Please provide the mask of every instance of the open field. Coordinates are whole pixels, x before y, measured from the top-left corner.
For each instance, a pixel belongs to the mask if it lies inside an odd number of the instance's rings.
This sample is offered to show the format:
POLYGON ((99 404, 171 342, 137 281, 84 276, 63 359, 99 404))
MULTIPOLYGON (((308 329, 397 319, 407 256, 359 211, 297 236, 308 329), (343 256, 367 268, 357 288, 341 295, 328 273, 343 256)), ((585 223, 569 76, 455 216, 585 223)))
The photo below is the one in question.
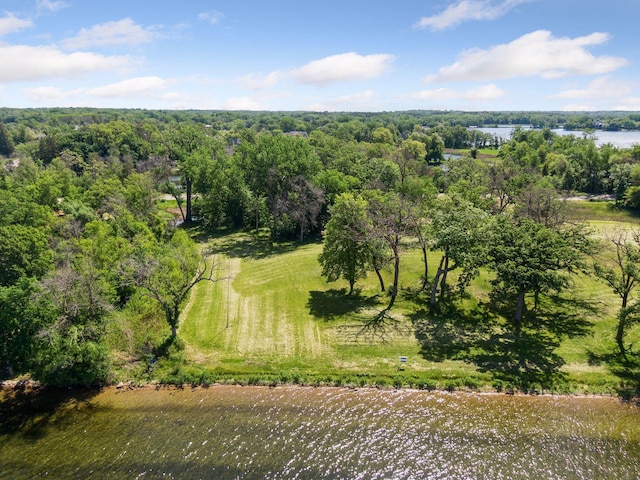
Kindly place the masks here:
MULTIPOLYGON (((532 376, 533 389, 567 393, 616 393, 620 382, 606 361, 615 348, 615 326, 619 300, 605 284, 592 276, 580 275, 575 278, 571 289, 556 297, 544 297, 537 321, 549 326, 559 340, 558 345, 542 333, 531 332, 531 351, 514 353, 504 346, 507 340, 504 318, 485 309, 490 285, 488 274, 484 273, 471 284, 471 297, 460 298, 439 312, 429 310, 426 294, 415 296, 422 267, 418 250, 410 243, 405 245, 401 274, 401 292, 390 318, 377 328, 366 328, 388 301, 373 275, 358 282, 356 295, 346 296, 346 282, 326 283, 321 276, 317 258, 322 248, 321 243, 272 245, 267 236, 237 233, 208 240, 207 245, 215 253, 217 282, 204 282, 197 285, 183 311, 179 335, 186 345, 184 378, 200 380, 277 383, 284 382, 351 385, 389 385, 428 388, 502 388, 504 376, 495 374, 505 364, 526 361, 543 370, 559 366, 549 388, 532 376), (399 356, 408 357, 403 369, 399 368, 399 356)), ((621 226, 619 222, 596 222, 594 229, 600 232, 621 226)), ((432 252, 429 260, 432 273, 439 259, 438 252, 432 252)), ((640 340, 640 329, 636 328, 628 339, 637 345, 640 340)), ((388 284, 392 273, 388 270, 385 274, 388 284)))

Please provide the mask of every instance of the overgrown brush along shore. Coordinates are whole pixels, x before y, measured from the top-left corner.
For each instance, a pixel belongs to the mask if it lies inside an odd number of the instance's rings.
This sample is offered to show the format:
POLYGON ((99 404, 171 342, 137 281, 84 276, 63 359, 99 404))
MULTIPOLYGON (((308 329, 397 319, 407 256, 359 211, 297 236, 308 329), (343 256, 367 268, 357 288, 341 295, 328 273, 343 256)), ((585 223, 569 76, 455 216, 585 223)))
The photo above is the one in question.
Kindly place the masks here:
MULTIPOLYGON (((583 273, 574 277, 572 287, 560 295, 543 296, 534 323, 567 321, 568 334, 559 335, 558 344, 530 329, 530 345, 515 345, 506 333, 506 318, 487 309, 490 274, 485 271, 473 281, 466 296, 454 296, 447 305, 429 309, 426 293, 417 294, 422 268, 419 250, 410 238, 403 246, 399 301, 379 325, 371 322, 389 301, 386 293, 381 293, 374 274, 357 282, 355 294, 347 296, 348 282, 325 283, 317 260, 322 248, 321 243, 272 243, 266 234, 233 233, 207 239, 201 246, 215 252, 216 283, 204 282, 194 288, 182 314, 179 331, 180 346, 150 365, 143 362, 135 369, 118 371, 116 377, 175 384, 201 384, 224 383, 268 385, 281 384, 394 387, 451 390, 480 390, 600 394, 620 394, 625 384, 605 359, 615 348, 615 330, 618 299, 602 281, 583 273), (524 362, 517 375, 504 372, 519 362, 524 362), (405 364, 398 363, 401 356, 408 358, 405 364)), ((634 327, 627 338, 636 345, 640 339, 640 328, 634 327)), ((620 227, 618 221, 597 225, 599 230, 620 227)), ((431 252, 429 260, 434 271, 439 252, 431 252)), ((384 271, 387 282, 392 272, 384 271)))

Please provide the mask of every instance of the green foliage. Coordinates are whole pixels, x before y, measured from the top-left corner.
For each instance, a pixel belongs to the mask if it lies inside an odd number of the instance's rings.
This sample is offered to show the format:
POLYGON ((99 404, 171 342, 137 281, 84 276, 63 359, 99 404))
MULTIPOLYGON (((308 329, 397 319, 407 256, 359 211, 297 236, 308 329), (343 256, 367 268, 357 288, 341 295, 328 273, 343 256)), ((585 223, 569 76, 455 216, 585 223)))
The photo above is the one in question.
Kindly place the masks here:
POLYGON ((125 284, 136 286, 158 303, 165 316, 166 320, 172 331, 172 337, 176 338, 181 307, 192 289, 198 282, 212 279, 205 276, 207 266, 204 258, 201 258, 194 243, 184 230, 177 230, 167 244, 150 245, 150 248, 139 249, 125 266, 125 284))
POLYGON ((7 128, 3 122, 0 122, 0 155, 9 156, 13 153, 14 149, 14 145, 12 137, 9 133, 7 128))
POLYGON ((90 327, 83 327, 73 326, 62 332, 49 333, 38 341, 31 364, 31 369, 33 378, 48 385, 63 387, 82 386, 86 387, 105 384, 108 380, 110 372, 110 353, 105 343, 92 340, 94 333, 90 327))
POLYGON ((3 240, 0 244, 0 286, 9 286, 14 284, 22 277, 41 277, 52 267, 53 255, 49 248, 47 237, 43 231, 34 227, 18 225, 0 226, 0 236, 3 240))
POLYGON ((5 367, 9 367, 17 374, 28 372, 34 355, 36 335, 43 328, 49 325, 52 320, 48 309, 34 300, 41 291, 34 279, 23 277, 12 286, 0 287, 0 371, 5 367))
POLYGON ((495 298, 517 298, 515 318, 518 324, 521 319, 524 306, 524 294, 529 293, 535 294, 537 307, 538 295, 551 291, 559 292, 569 286, 569 274, 574 273, 582 266, 583 256, 587 247, 587 243, 582 232, 576 228, 553 229, 527 219, 515 220, 507 216, 499 216, 493 221, 488 253, 489 264, 496 276, 492 282, 494 289, 492 293, 495 298))
MULTIPOLYGON (((639 120, 627 113, 551 114, 536 112, 403 112, 367 113, 135 111, 84 109, 0 110, 0 148, 4 132, 18 144, 16 155, 3 160, 0 169, 0 244, 2 365, 62 385, 98 383, 109 377, 111 350, 119 350, 118 363, 125 371, 129 357, 142 361, 132 369, 145 378, 153 378, 152 359, 171 329, 175 335, 181 311, 220 301, 223 287, 194 288, 192 282, 207 278, 195 244, 168 225, 171 213, 159 212, 158 191, 177 170, 184 191, 173 190, 177 203, 187 202, 187 213, 209 228, 256 228, 256 238, 226 250, 229 271, 243 272, 254 261, 252 274, 233 275, 227 287, 236 306, 215 305, 217 316, 229 308, 232 321, 237 309, 244 322, 267 322, 280 315, 300 319, 300 324, 265 325, 259 339, 292 335, 317 342, 307 349, 291 339, 277 343, 273 356, 233 357, 234 367, 225 373, 185 364, 192 348, 214 345, 222 330, 205 331, 191 322, 184 331, 190 348, 171 354, 161 378, 270 384, 288 380, 301 383, 352 385, 421 385, 472 389, 492 381, 490 373, 476 381, 477 368, 494 368, 499 354, 489 352, 489 344, 512 363, 499 363, 516 377, 500 376, 504 389, 519 388, 534 391, 561 382, 552 348, 565 348, 582 363, 586 354, 571 351, 550 328, 569 314, 563 306, 570 272, 579 268, 584 236, 561 225, 568 206, 571 218, 629 219, 622 204, 635 209, 640 177, 638 148, 597 147, 592 137, 560 136, 548 130, 516 130, 511 141, 502 142, 467 126, 528 123, 537 127, 592 126, 596 119, 609 128, 637 128, 639 120), (397 318, 377 316, 375 329, 368 318, 385 305, 384 282, 392 281, 390 306, 398 298, 393 314, 420 324, 426 315, 463 303, 490 308, 477 323, 503 335, 501 344, 465 323, 466 335, 484 338, 466 351, 475 366, 464 366, 450 379, 440 371, 434 377, 388 374, 386 358, 416 347, 414 334, 403 338, 404 346, 383 346, 374 335, 362 342, 343 335, 354 328, 389 333, 397 318), (615 209, 558 203, 559 188, 616 195, 615 209), (532 296, 538 309, 524 314, 522 334, 518 342, 508 329, 513 323, 502 307, 530 301, 532 296), (424 286, 430 280, 442 295, 449 284, 459 286, 466 296, 447 296, 436 307, 425 308, 424 286), (313 373, 301 352, 340 351, 313 373), (309 241, 302 247, 274 241, 284 238, 303 238, 325 230, 324 250, 309 241), (443 161, 444 147, 476 152, 478 157, 443 161), (517 361, 541 363, 554 378, 516 368, 517 361), (285 274, 276 259, 299 250, 302 256, 291 256, 285 274), (324 291, 320 269, 326 278, 337 283, 336 290, 324 291), (279 358, 295 343, 294 361, 279 358), (263 226, 270 226, 271 243, 258 234, 263 226), (378 280, 363 277, 367 267, 376 270, 378 280), (434 276, 427 266, 445 258, 434 276), (320 319, 331 319, 336 330, 325 329, 320 319), (492 279, 494 304, 485 303, 492 279), (322 343, 324 338, 341 338, 338 344, 322 343), (445 195, 436 202, 433 184, 445 195), (470 350, 488 355, 484 364, 470 350), (310 135, 286 135, 281 132, 304 131, 310 135), (351 365, 343 375, 336 366, 351 365), (423 289, 413 287, 422 276, 423 289), (489 273, 479 267, 490 261, 489 273), (348 299, 343 293, 359 287, 348 299)), ((609 348, 616 319, 610 313, 596 327, 604 349, 609 348)), ((637 338, 635 323, 625 322, 624 349, 637 338)), ((242 340, 225 336, 230 350, 242 340)), ((600 270, 599 276, 607 282, 612 270, 600 270)), ((575 319, 563 323, 571 331, 575 319)), ((623 290, 612 288, 610 298, 623 290)), ((428 372, 434 364, 420 365, 428 372)))
POLYGON ((330 208, 331 218, 326 226, 322 253, 319 257, 319 261, 322 268, 322 275, 326 277, 329 282, 333 282, 342 277, 349 283, 349 294, 353 294, 353 289, 356 281, 365 276, 370 254, 369 239, 369 221, 366 214, 367 202, 362 198, 348 193, 344 193, 337 197, 335 204, 330 208))
POLYGON ((479 274, 479 269, 486 261, 489 218, 485 212, 475 207, 470 203, 458 197, 441 196, 437 199, 431 214, 430 235, 434 250, 439 250, 443 252, 439 267, 434 279, 431 300, 434 304, 436 290, 440 289, 440 299, 444 296, 447 285, 446 281, 448 273, 459 268, 461 272, 458 278, 458 289, 463 292, 469 285, 472 279, 479 274))

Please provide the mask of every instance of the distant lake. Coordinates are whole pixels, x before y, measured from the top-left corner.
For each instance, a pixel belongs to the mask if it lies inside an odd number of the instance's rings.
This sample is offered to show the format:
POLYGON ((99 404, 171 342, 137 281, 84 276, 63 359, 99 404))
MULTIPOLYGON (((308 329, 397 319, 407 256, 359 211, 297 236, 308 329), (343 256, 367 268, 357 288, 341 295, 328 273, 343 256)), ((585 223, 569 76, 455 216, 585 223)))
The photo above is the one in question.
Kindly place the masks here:
MULTIPOLYGON (((592 134, 595 139, 596 145, 600 146, 609 143, 619 148, 630 148, 635 144, 640 144, 640 131, 607 131, 597 130, 592 134)), ((509 140, 513 131, 515 130, 516 126, 510 125, 495 127, 485 127, 473 128, 481 132, 490 134, 504 140, 509 140)), ((579 138, 585 134, 583 131, 573 131, 561 129, 552 129, 551 131, 560 135, 574 135, 579 138)), ((529 125, 521 125, 521 129, 529 130, 533 128, 529 125)))

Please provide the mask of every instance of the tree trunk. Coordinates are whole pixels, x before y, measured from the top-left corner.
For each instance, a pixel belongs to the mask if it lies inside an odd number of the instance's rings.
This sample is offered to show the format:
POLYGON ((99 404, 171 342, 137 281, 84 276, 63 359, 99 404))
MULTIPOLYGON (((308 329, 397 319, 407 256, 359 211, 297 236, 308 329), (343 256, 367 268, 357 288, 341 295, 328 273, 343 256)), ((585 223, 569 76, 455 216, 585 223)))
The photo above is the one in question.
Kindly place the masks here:
POLYGON ((625 325, 626 321, 626 316, 623 314, 624 310, 622 309, 619 315, 616 336, 616 342, 618 346, 620 352, 624 359, 627 360, 626 351, 624 344, 625 325))
POLYGON ((375 264, 374 266, 374 270, 378 278, 380 284, 381 290, 381 292, 385 292, 385 286, 383 278, 379 269, 375 264))
POLYGON ((427 248, 426 243, 422 234, 419 229, 416 229, 417 236, 421 247, 423 264, 424 266, 424 271, 422 285, 417 293, 420 293, 424 291, 428 282, 428 263, 427 248))
POLYGON ((525 303, 525 292, 521 290, 518 294, 517 300, 516 311, 514 316, 514 320, 516 320, 517 328, 519 328, 519 326, 522 320, 525 303))
POLYGON ((386 310, 390 310, 393 306, 397 297, 399 280, 399 276, 400 260, 397 243, 391 245, 394 255, 394 276, 392 288, 390 301, 386 309, 386 310))
POLYGON ((177 336, 177 330, 179 319, 179 304, 173 307, 169 306, 165 307, 165 312, 167 320, 171 328, 171 338, 175 340, 177 336))
POLYGON ((192 197, 191 199, 193 179, 190 177, 185 177, 186 187, 186 216, 185 223, 192 223, 192 197))
POLYGON ((440 285, 440 298, 442 298, 443 297, 446 286, 446 282, 449 270, 449 259, 448 255, 446 255, 445 260, 445 264, 442 273, 440 285))
POLYGON ((259 227, 259 204, 257 200, 256 199, 255 214, 255 228, 257 234, 259 227))
POLYGON ((436 296, 438 291, 438 287, 443 270, 443 266, 445 261, 445 255, 443 255, 440 261, 439 267, 438 268, 432 285, 432 289, 430 299, 430 304, 435 306, 436 300, 436 296))

